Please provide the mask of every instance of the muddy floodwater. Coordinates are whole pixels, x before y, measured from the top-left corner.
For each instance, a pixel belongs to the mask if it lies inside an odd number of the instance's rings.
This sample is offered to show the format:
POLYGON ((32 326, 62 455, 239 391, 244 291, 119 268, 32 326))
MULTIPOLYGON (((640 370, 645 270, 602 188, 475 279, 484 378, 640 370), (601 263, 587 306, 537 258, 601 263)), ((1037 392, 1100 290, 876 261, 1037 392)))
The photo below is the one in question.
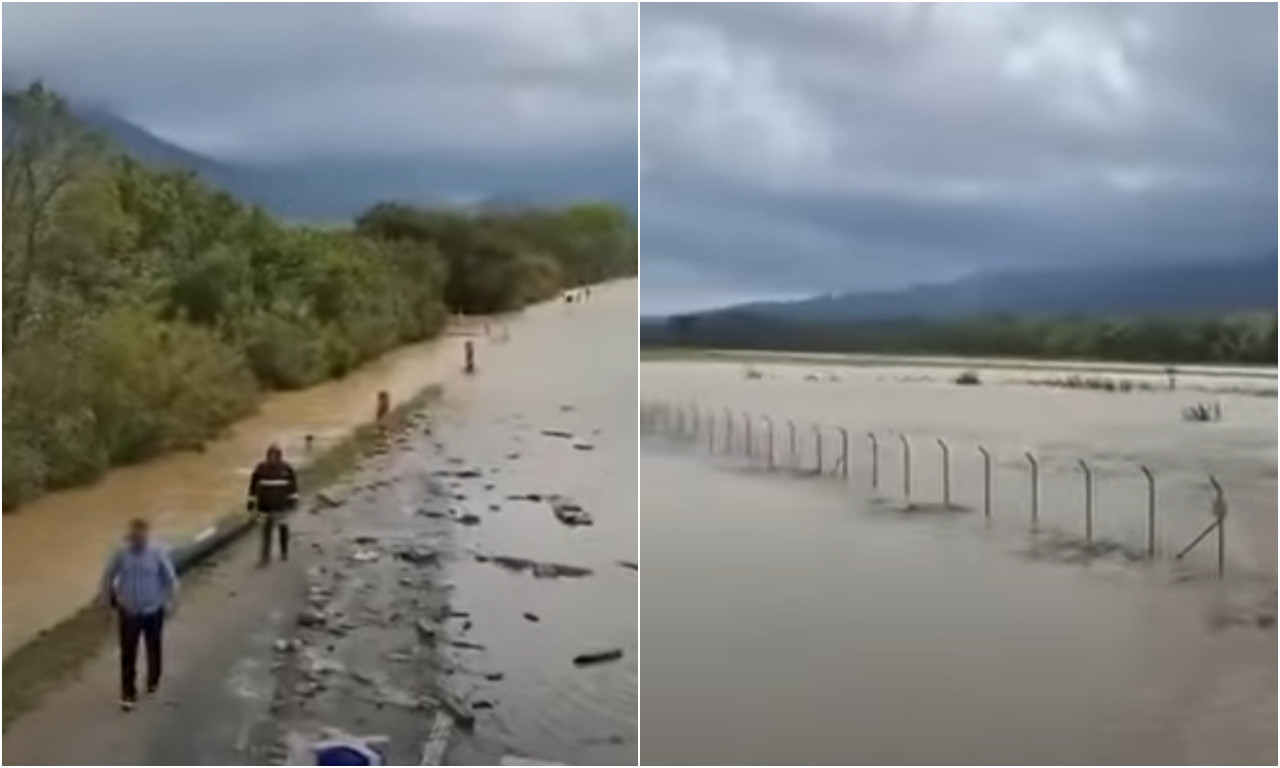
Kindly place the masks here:
POLYGON ((244 503, 248 475, 271 441, 283 445, 287 458, 299 465, 306 463, 305 436, 311 434, 317 451, 374 417, 377 391, 387 390, 395 403, 411 396, 431 383, 446 383, 459 378, 462 340, 448 335, 439 341, 402 348, 342 378, 306 390, 270 395, 256 414, 238 423, 202 451, 171 454, 145 463, 112 470, 92 486, 51 494, 4 516, 4 606, 3 647, 6 655, 39 632, 79 609, 92 595, 106 553, 131 517, 148 517, 162 540, 186 541, 224 513, 244 503))
POLYGON ((1260 385, 1256 374, 1190 376, 1171 392, 1158 368, 1109 374, 1136 383, 1127 393, 1032 385, 1064 374, 1060 370, 982 368, 980 386, 957 386, 953 365, 837 365, 763 360, 748 369, 740 362, 655 361, 641 365, 643 398, 700 407, 699 438, 688 442, 647 434, 642 443, 643 547, 646 557, 641 634, 645 657, 642 758, 646 764, 1274 764, 1276 759, 1276 399, 1237 393, 1260 385), (1212 521, 1209 473, 1221 480, 1228 503, 1225 582, 1216 582, 1213 536, 1175 563, 1172 556, 1212 521), (823 465, 830 475, 840 453, 839 425, 850 435, 848 477, 807 477, 817 460, 814 425, 823 424, 823 465), (1156 563, 1147 563, 1147 487, 1139 465, 1149 467, 1157 486, 1156 563), (1094 549, 1086 549, 1082 458, 1094 474, 1094 549), (1040 460, 1039 525, 1032 534, 1028 451, 1040 460), (1215 424, 1183 421, 1184 407, 1217 400, 1223 416, 1215 424), (992 454, 991 517, 984 520, 980 446, 992 454), (951 452, 951 509, 944 511, 940 438, 951 452), (910 501, 905 497, 901 436, 912 450, 910 501), (768 471, 765 415, 774 421, 774 471, 768 471), (746 420, 752 422, 754 460, 740 456, 746 420), (737 455, 723 455, 729 420, 735 423, 737 455), (873 487, 870 431, 879 439, 877 486, 873 487), (789 420, 796 426, 796 452, 791 455, 789 420))

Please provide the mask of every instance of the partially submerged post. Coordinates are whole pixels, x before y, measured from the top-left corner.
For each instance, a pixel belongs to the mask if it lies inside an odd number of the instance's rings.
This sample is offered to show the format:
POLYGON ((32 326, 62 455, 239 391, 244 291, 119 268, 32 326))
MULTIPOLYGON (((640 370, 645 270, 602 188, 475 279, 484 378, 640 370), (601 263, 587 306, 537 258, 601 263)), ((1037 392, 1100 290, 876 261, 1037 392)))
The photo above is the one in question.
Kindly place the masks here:
POLYGON ((911 492, 911 457, 909 440, 905 435, 900 433, 898 436, 902 447, 903 465, 903 487, 904 497, 909 503, 911 492))
POLYGON ((1201 541, 1216 529, 1218 534, 1217 545, 1217 579, 1223 579, 1225 574, 1225 522, 1228 510, 1223 490, 1216 477, 1210 475, 1209 479, 1214 491, 1214 498, 1212 508, 1214 519, 1209 525, 1182 550, 1175 555, 1175 559, 1180 560, 1201 541))
POLYGON ((878 439, 874 432, 870 431, 867 434, 872 447, 872 460, 871 467, 872 475, 871 480, 873 489, 878 489, 878 478, 879 474, 878 467, 878 439))
POLYGON ((1093 477, 1091 469, 1083 459, 1079 459, 1077 463, 1080 467, 1083 473, 1085 482, 1084 486, 1085 498, 1085 537, 1087 545, 1092 545, 1093 535, 1093 477))
POLYGON ((799 464, 797 452, 796 431, 795 425, 792 420, 788 420, 789 442, 790 463, 793 469, 799 469, 799 464))
POLYGON ((749 412, 743 412, 745 444, 745 452, 747 457, 752 457, 753 453, 752 424, 752 418, 749 412))
POLYGON ((1223 489, 1216 477, 1210 475, 1209 480, 1213 487, 1215 495, 1213 503, 1213 513, 1218 522, 1217 559, 1217 575, 1220 580, 1225 576, 1225 524, 1228 510, 1223 489))
POLYGON ((1156 551, 1156 493, 1155 480, 1153 474, 1149 468, 1144 465, 1139 467, 1147 482, 1147 555, 1149 560, 1154 560, 1156 551))
POLYGON ((814 423, 813 430, 815 434, 816 462, 815 461, 816 473, 819 477, 824 473, 823 458, 823 438, 821 425, 814 423))
POLYGON ((1031 480, 1030 490, 1031 496, 1031 526, 1033 531, 1038 528, 1039 470, 1038 462, 1031 452, 1025 452, 1024 455, 1030 464, 1031 472, 1030 476, 1031 480))
POLYGON ((940 438, 936 438, 936 442, 941 449, 943 462, 942 471, 943 505, 944 509, 950 509, 951 505, 950 494, 950 455, 949 448, 945 441, 940 438))
POLYGON ((984 517, 989 520, 991 515, 991 456, 985 447, 979 445, 977 449, 983 457, 984 499, 984 517))
POLYGON ((733 421, 732 414, 729 408, 725 407, 723 411, 725 416, 726 432, 726 453, 732 453, 733 449, 733 421))
POLYGON ((842 427, 836 427, 837 431, 841 434, 841 452, 839 460, 840 475, 844 478, 848 478, 849 468, 848 463, 849 453, 849 436, 847 430, 842 427))
POLYGON ((761 417, 766 426, 767 430, 766 436, 767 438, 767 467, 771 472, 774 468, 775 461, 774 456, 774 425, 772 419, 766 415, 761 417))

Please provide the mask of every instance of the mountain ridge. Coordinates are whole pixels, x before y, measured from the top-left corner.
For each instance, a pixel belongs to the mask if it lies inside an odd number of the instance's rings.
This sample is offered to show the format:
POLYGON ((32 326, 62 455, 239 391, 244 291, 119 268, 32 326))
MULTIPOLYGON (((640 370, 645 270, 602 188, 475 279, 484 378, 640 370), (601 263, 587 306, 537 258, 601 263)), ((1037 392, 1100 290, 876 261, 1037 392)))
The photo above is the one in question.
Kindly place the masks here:
POLYGON ((816 323, 833 323, 917 319, 940 320, 979 315, 1116 315, 1219 314, 1276 310, 1277 255, 1273 254, 1227 261, 1159 264, 1113 263, 1071 267, 1024 268, 982 272, 953 281, 925 283, 894 290, 842 292, 789 301, 752 302, 703 311, 676 313, 687 316, 720 316, 728 314, 750 314, 774 320, 816 323))
MULTIPOLYGON (((609 151, 576 155, 573 162, 549 169, 535 161, 497 165, 445 156, 364 157, 359 155, 327 160, 299 161, 277 165, 232 162, 185 148, 103 107, 72 101, 68 104, 73 116, 144 164, 192 171, 210 184, 284 218, 305 221, 349 220, 380 201, 395 200, 416 205, 461 205, 461 201, 500 200, 507 204, 566 204, 577 200, 606 199, 637 212, 634 152, 620 154, 616 163, 609 151), (626 168, 630 162, 630 173, 608 171, 600 174, 599 169, 626 168)), ((10 125, 11 93, 5 91, 5 125, 10 125)))

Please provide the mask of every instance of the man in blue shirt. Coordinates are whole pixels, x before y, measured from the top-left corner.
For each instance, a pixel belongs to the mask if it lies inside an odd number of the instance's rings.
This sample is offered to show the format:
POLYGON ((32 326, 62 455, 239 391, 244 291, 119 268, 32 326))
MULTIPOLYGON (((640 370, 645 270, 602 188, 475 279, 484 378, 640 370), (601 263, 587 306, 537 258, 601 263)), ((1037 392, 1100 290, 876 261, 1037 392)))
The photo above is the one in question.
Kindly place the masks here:
POLYGON ((139 638, 145 643, 147 662, 147 694, 154 694, 159 682, 161 673, 161 638, 166 615, 172 611, 178 585, 175 569, 167 552, 150 541, 149 524, 140 518, 130 522, 124 544, 109 558, 101 583, 101 601, 117 610, 121 672, 121 707, 126 711, 132 710, 137 701, 136 678, 136 663, 139 638))

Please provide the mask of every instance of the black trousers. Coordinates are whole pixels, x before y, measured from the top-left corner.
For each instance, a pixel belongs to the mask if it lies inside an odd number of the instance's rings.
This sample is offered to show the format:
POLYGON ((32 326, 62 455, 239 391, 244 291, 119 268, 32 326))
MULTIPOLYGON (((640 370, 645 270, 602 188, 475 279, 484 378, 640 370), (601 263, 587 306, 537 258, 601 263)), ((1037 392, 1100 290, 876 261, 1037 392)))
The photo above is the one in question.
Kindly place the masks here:
POLYGON ((136 679, 136 667, 139 639, 143 641, 146 650, 147 670, 146 678, 148 690, 154 690, 160 681, 162 666, 162 637, 165 615, 163 609, 147 614, 131 614, 123 610, 118 610, 121 677, 121 691, 123 699, 132 700, 137 698, 136 679))
POLYGON ((265 563, 271 560, 271 543, 273 531, 278 531, 279 548, 281 560, 287 560, 288 556, 289 534, 288 520, 284 513, 278 512, 271 512, 262 514, 260 560, 265 563))

